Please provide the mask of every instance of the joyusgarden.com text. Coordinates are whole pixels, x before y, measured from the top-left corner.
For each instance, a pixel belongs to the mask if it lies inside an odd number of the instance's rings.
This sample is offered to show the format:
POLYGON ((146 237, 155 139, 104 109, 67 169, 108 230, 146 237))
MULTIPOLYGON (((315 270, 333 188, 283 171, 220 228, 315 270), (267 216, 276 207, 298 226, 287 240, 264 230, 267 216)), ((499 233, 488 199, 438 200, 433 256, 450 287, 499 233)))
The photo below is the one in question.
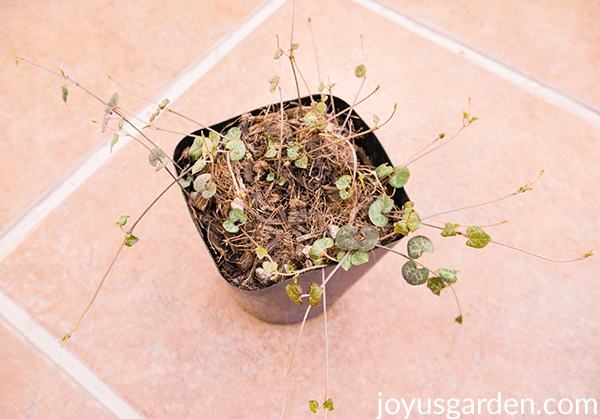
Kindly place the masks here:
POLYGON ((551 398, 538 402, 530 398, 503 398, 500 392, 493 398, 480 398, 476 399, 470 398, 461 399, 457 398, 443 399, 439 398, 433 399, 403 399, 387 398, 379 391, 377 403, 377 414, 374 419, 416 417, 420 415, 435 415, 449 419, 458 419, 464 415, 481 415, 486 418, 492 415, 500 415, 504 414, 515 415, 535 415, 541 417, 568 415, 598 415, 598 400, 591 398, 551 398))

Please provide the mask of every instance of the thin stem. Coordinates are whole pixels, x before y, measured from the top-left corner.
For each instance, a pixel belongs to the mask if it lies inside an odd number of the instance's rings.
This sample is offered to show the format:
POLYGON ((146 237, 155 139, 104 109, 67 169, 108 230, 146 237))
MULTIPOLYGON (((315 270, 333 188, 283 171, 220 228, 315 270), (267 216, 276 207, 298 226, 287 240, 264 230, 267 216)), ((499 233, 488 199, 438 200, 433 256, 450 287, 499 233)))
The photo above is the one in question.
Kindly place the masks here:
MULTIPOLYGON (((417 157, 414 157, 410 159, 405 164, 404 162, 403 166, 407 166, 410 164, 415 162, 431 153, 448 144, 456 138, 462 131, 465 127, 464 124, 449 140, 443 143, 423 154, 417 157)), ((433 144, 432 142, 430 145, 433 144)))
MULTIPOLYGON (((366 76, 364 76, 363 75, 361 84, 360 86, 355 97, 354 102, 352 106, 355 106, 361 91, 364 85, 366 78, 366 76)), ((351 114, 349 111, 344 122, 342 125, 342 129, 345 126, 349 119, 351 114)))
POLYGON ((482 203, 472 205, 455 209, 453 209, 442 212, 422 218, 421 221, 423 221, 427 219, 454 212, 473 208, 495 203, 519 194, 524 193, 532 189, 531 187, 540 179, 544 172, 544 170, 541 170, 537 178, 532 182, 521 187, 512 193, 506 196, 493 200, 482 203))
MULTIPOLYGON (((494 240, 490 240, 490 244, 491 243, 509 248, 545 260, 552 262, 559 263, 569 263, 578 261, 586 258, 591 256, 595 251, 593 250, 577 258, 565 260, 556 259, 547 257, 515 246, 499 242, 494 240)), ((429 227, 438 229, 443 231, 443 228, 441 227, 425 223, 422 225, 429 227)), ((464 232, 456 231, 457 235, 469 238, 464 232)))
MULTIPOLYGON (((367 100, 379 90, 380 86, 378 85, 371 93, 361 100, 352 106, 348 107, 336 114, 335 114, 324 121, 323 120, 323 124, 325 124, 337 118, 347 112, 349 112, 355 107, 367 100)), ((312 127, 306 127, 295 132, 296 135, 312 129, 314 128, 312 127)))
POLYGON ((66 334, 63 338, 62 344, 63 348, 67 341, 83 319, 87 313, 94 302, 107 277, 115 263, 117 259, 125 245, 125 239, 120 244, 118 249, 113 258, 108 268, 102 278, 100 283, 97 288, 91 300, 83 312, 78 320, 72 328, 70 332, 66 334))
POLYGON ((366 131, 364 131, 342 138, 338 137, 334 134, 328 134, 334 136, 339 139, 332 142, 324 145, 315 149, 308 151, 307 154, 309 154, 330 146, 343 141, 347 141, 351 139, 363 136, 376 130, 381 128, 387 124, 393 117, 397 109, 397 104, 394 104, 394 110, 390 116, 385 122, 380 125, 376 125, 372 128, 366 131))
MULTIPOLYGON (((323 269, 322 274, 322 286, 323 292, 322 296, 323 304, 324 328, 325 338, 325 358, 326 381, 325 396, 324 400, 328 400, 329 388, 329 357, 328 334, 327 309, 326 298, 325 276, 325 272, 323 269)), ((325 409, 325 418, 327 418, 327 413, 329 409, 325 409)))
POLYGON ((314 37, 314 36, 312 28, 312 22, 310 17, 308 17, 308 24, 311 36, 311 39, 314 53, 316 62, 318 81, 320 85, 321 81, 319 62, 314 37))
MULTIPOLYGON (((305 325, 311 306, 309 305, 305 313, 294 347, 288 370, 288 374, 284 390, 284 396, 280 418, 280 419, 284 418, 285 407, 287 398, 287 394, 291 375, 294 357, 302 334, 303 329, 305 325)), ((333 276, 342 265, 345 260, 351 253, 347 253, 341 261, 337 265, 327 277, 327 278, 322 281, 322 285, 323 291, 327 283, 333 276)))

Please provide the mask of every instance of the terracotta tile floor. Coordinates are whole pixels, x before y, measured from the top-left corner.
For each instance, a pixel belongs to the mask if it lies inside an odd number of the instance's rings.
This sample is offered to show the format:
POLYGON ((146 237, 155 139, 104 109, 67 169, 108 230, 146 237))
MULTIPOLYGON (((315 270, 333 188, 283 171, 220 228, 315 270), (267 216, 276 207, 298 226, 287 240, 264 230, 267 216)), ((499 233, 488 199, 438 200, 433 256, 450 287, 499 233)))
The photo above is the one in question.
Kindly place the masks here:
MULTIPOLYGON (((577 257, 598 245, 600 127, 529 92, 352 1, 298 1, 296 16, 297 59, 312 90, 329 76, 339 97, 352 102, 360 84, 352 72, 361 61, 369 68, 363 94, 381 84, 381 91, 357 110, 369 121, 374 112, 384 119, 398 102, 397 116, 377 134, 398 165, 439 134, 457 132, 470 98, 479 119, 446 148, 411 165, 412 175, 407 190, 423 216, 507 195, 547 170, 532 192, 489 206, 438 217, 442 221, 484 225, 509 219, 506 225, 488 228, 494 239, 558 259, 577 257), (306 20, 310 15, 316 45, 314 49, 306 20)), ((461 238, 443 239, 430 229, 437 251, 424 260, 433 267, 456 267, 460 272, 455 289, 467 314, 462 329, 453 320, 457 313, 454 297, 447 291, 438 299, 423 287, 409 287, 398 275, 402 262, 388 255, 329 311, 330 394, 336 406, 329 418, 377 418, 379 399, 452 399, 532 399, 540 409, 546 399, 600 399, 600 290, 597 258, 566 264, 548 262, 493 244, 479 251, 465 247, 461 238), (446 355, 458 330, 458 340, 453 355, 446 355)), ((83 323, 63 351, 84 364, 142 417, 279 418, 289 358, 300 326, 277 326, 256 321, 235 305, 195 231, 178 190, 170 190, 138 227, 140 242, 123 253, 83 323)), ((131 90, 152 97, 259 6, 259 2, 177 2, 131 2, 105 6, 7 2, 0 6, 1 46, 54 67, 61 57, 76 75, 105 99, 118 89, 123 105, 135 112, 144 103, 103 78, 110 73, 131 90)), ((170 181, 145 163, 147 152, 131 141, 60 204, 15 246, 0 256, 0 290, 54 337, 56 347, 88 302, 122 237, 114 222, 122 213, 137 215, 170 181)), ((564 0, 545 8, 481 6, 475 15, 443 2, 387 3, 413 16, 596 106, 600 97, 595 88, 598 33, 589 16, 599 12, 590 2, 575 3, 564 0), (556 60, 538 60, 529 52, 559 51, 556 60), (567 46, 563 33, 571 33, 574 41, 567 46), (494 27, 502 27, 504 36, 494 36, 494 27), (523 46, 519 54, 511 54, 514 44, 523 46), (551 70, 560 60, 562 72, 551 70)), ((20 70, 4 55, 1 111, 4 118, 1 225, 8 226, 106 137, 87 121, 101 117, 102 109, 73 88, 68 108, 60 100, 60 80, 25 64, 20 70)), ((36 337, 17 325, 15 311, 1 306, 0 418, 132 417, 115 412, 105 395, 81 383, 78 374, 60 369, 52 357, 34 348, 36 337)), ((288 1, 241 41, 172 105, 208 125, 273 101, 267 79, 281 73, 286 99, 296 92, 287 65, 273 60, 276 34, 289 43, 292 3, 288 1)), ((304 333, 290 383, 286 418, 314 417, 307 407, 310 399, 322 400, 325 391, 323 318, 311 320, 304 333)), ((158 124, 183 133, 196 128, 192 124, 165 114, 158 124)), ((170 152, 182 136, 151 132, 153 139, 170 152)), ((597 417, 573 412, 561 417, 597 417)), ((533 417, 520 413, 495 417, 533 417)))

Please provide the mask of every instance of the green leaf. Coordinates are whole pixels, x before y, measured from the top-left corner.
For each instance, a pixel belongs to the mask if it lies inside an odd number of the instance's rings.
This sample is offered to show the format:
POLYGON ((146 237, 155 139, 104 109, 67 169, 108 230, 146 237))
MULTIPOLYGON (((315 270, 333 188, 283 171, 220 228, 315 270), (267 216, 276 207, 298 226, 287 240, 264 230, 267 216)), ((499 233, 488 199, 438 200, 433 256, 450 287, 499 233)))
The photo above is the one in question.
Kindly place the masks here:
POLYGON ((367 71, 366 67, 362 64, 360 65, 358 65, 355 70, 355 76, 359 78, 361 78, 365 76, 367 71))
POLYGON ((118 125, 119 129, 122 129, 124 124, 124 118, 122 117, 120 117, 118 125))
POLYGON ((420 219, 420 218, 417 212, 414 211, 409 214, 407 221, 407 224, 406 224, 410 231, 413 232, 420 228, 422 225, 420 219))
POLYGON ((190 177, 189 175, 184 178, 180 178, 179 181, 179 185, 180 183, 181 187, 185 188, 189 187, 193 179, 191 175, 190 177))
POLYGON ((358 233, 358 228, 351 225, 347 225, 340 228, 336 235, 335 244, 341 249, 350 251, 353 250, 357 250, 359 247, 358 241, 353 237, 358 233))
POLYGON ((296 167, 304 169, 307 168, 308 161, 308 157, 307 154, 302 154, 302 156, 294 162, 294 163, 296 167))
MULTIPOLYGON (((228 232, 232 233, 236 233, 239 231, 239 227, 234 223, 239 222, 243 224, 248 221, 246 216, 241 209, 235 208, 230 211, 229 215, 229 219, 224 222, 223 226, 228 232)), ((266 268, 265 271, 269 272, 266 268)), ((264 262, 263 267, 264 269, 264 262)), ((275 267, 276 270, 276 264, 275 267)))
POLYGON ((128 247, 131 247, 139 241, 139 238, 130 233, 129 233, 125 235, 125 240, 124 244, 128 247))
POLYGON ((149 162, 152 166, 156 167, 159 162, 160 161, 166 158, 166 156, 164 152, 159 148, 154 148, 148 157, 149 162))
POLYGON ((373 249, 379 241, 379 233, 373 226, 364 226, 360 231, 362 237, 357 238, 358 228, 350 225, 347 225, 340 228, 336 235, 336 239, 335 243, 340 249, 349 250, 358 250, 363 252, 367 252, 373 249))
POLYGON ((378 124, 380 122, 380 118, 376 115, 373 115, 373 120, 375 124, 378 124))
POLYGON ((378 177, 378 178, 382 179, 392 173, 394 169, 393 168, 388 166, 388 163, 384 163, 382 164, 376 168, 376 173, 378 177))
POLYGON ((317 409, 319 405, 319 403, 315 400, 310 400, 309 402, 309 406, 310 410, 314 413, 317 413, 317 409))
POLYGON ((412 260, 405 263, 402 268, 402 275, 406 282, 410 284, 415 286, 423 284, 427 281, 429 274, 429 270, 425 267, 418 269, 416 263, 412 260))
POLYGON ((412 259, 416 259, 420 257, 423 252, 434 253, 434 246, 430 239, 425 236, 417 236, 410 239, 407 244, 408 256, 412 259))
POLYGON ((430 277, 427 283, 427 286, 435 295, 440 296, 441 290, 442 290, 448 286, 438 277, 430 277))
POLYGON ((262 260, 268 253, 267 249, 266 249, 262 247, 258 247, 254 250, 256 250, 256 255, 257 253, 258 258, 262 260))
POLYGON ((295 43, 291 45, 291 50, 295 50, 298 49, 300 45, 297 43, 295 43))
POLYGON ((352 265, 360 265, 365 263, 368 262, 369 257, 367 252, 358 250, 350 256, 352 265))
POLYGON ((328 409, 329 411, 333 411, 334 409, 333 402, 331 398, 329 398, 324 402, 323 407, 324 409, 328 409))
POLYGON ((117 105, 119 100, 119 96, 117 92, 115 92, 107 104, 105 108, 105 112, 109 114, 112 114, 117 105))
POLYGON ((460 227, 460 224, 446 223, 445 222, 445 226, 442 232, 441 231, 441 236, 445 237, 456 236, 457 234, 458 233, 454 230, 459 227, 460 227))
POLYGON ((404 236, 408 236, 410 232, 410 231, 405 220, 400 220, 402 221, 395 222, 394 225, 394 232, 397 233, 401 234, 404 236))
POLYGON ((239 139, 232 139, 226 144, 226 148, 230 150, 229 156, 230 160, 235 161, 242 159, 246 153, 246 147, 243 141, 239 139))
POLYGON ((206 173, 198 176, 196 178, 193 185, 195 192, 201 192, 204 198, 209 198, 213 196, 216 192, 216 185, 214 182, 210 181, 211 175, 210 173, 206 173))
POLYGON ((460 324, 464 323, 463 322, 463 318, 462 315, 459 315, 459 316, 455 318, 455 321, 460 324))
POLYGON ((491 241, 491 237, 486 233, 485 234, 484 230, 477 226, 472 226, 466 229, 466 235, 468 239, 466 243, 467 246, 475 248, 480 249, 484 247, 491 241))
POLYGON ((353 192, 352 190, 348 190, 342 189, 344 190, 339 190, 339 194, 342 199, 347 199, 351 197, 353 192))
POLYGON ((390 176, 389 182, 392 187, 396 188, 400 188, 404 186, 407 182, 410 176, 410 172, 407 166, 397 166, 393 168, 393 172, 390 176))
POLYGON ((349 256, 345 259, 343 259, 346 254, 346 252, 342 250, 337 254, 337 261, 340 262, 343 260, 341 266, 346 272, 351 266, 351 256, 349 256))
POLYGON ((352 177, 349 175, 345 175, 341 177, 336 181, 336 187, 340 190, 348 188, 351 185, 352 181, 352 177))
POLYGON ((127 219, 131 216, 127 215, 121 215, 116 223, 117 225, 122 226, 126 225, 127 221, 127 219))
POLYGON ((202 146, 198 144, 197 144, 195 140, 194 142, 190 147, 188 151, 189 156, 194 160, 198 160, 202 157, 203 153, 202 146))
POLYGON ((316 109, 318 114, 322 115, 325 113, 326 109, 325 103, 321 101, 316 104, 316 109))
POLYGON ((230 211, 229 215, 229 219, 235 222, 240 221, 243 225, 243 223, 247 222, 247 217, 242 210, 238 209, 239 208, 235 208, 230 211))
POLYGON ((291 300, 295 303, 299 305, 303 305, 303 302, 300 297, 302 294, 302 289, 298 283, 294 282, 289 283, 286 287, 285 286, 286 292, 291 300))
POLYGON ((371 226, 366 226, 360 229, 361 234, 363 238, 358 240, 358 249, 362 251, 367 252, 373 249, 377 244, 379 240, 379 235, 378 230, 371 226))
POLYGON ((592 250, 588 252, 584 255, 583 256, 582 258, 584 259, 590 257, 595 253, 595 249, 592 250))
POLYGON ((267 158, 276 158, 278 157, 278 153, 277 149, 273 148, 269 148, 266 153, 265 156, 267 158))
POLYGON ((264 261, 262 265, 263 269, 268 273, 276 272, 277 270, 277 263, 268 261, 264 261))
POLYGON ((203 170, 206 165, 206 160, 203 158, 201 158, 197 160, 192 167, 191 175, 192 173, 192 175, 197 173, 203 170))
POLYGON ((111 138, 110 152, 112 152, 114 145, 118 142, 119 138, 119 136, 116 132, 113 136, 112 140, 111 138))
POLYGON ((274 180, 275 176, 275 174, 273 173, 269 173, 267 176, 266 180, 270 182, 274 180))
POLYGON ((295 145, 296 146, 287 149, 287 157, 292 160, 296 160, 298 157, 299 146, 295 145))
POLYGON ((323 263, 323 255, 326 254, 326 250, 332 247, 334 243, 332 239, 328 237, 326 237, 317 240, 313 243, 309 251, 309 255, 311 259, 315 265, 319 265, 323 263))
POLYGON ((237 127, 233 127, 229 129, 226 135, 226 138, 233 140, 234 139, 239 139, 241 136, 241 132, 239 128, 237 127))
POLYGON ((65 104, 67 103, 68 93, 69 93, 67 88, 63 86, 61 86, 62 92, 62 98, 65 104))
POLYGON ((403 204, 402 215, 405 219, 409 219, 408 218, 413 211, 414 205, 415 205, 414 202, 410 201, 408 201, 403 204))
POLYGON ((317 120, 316 114, 312 111, 308 112, 303 118, 306 123, 307 123, 309 127, 313 127, 316 124, 317 120))
POLYGON ((321 299, 323 293, 323 289, 315 283, 314 282, 309 285, 309 287, 307 292, 309 295, 309 299, 308 301, 311 307, 316 307, 319 303, 321 299))
POLYGON ((286 180, 286 178, 282 176, 278 182, 277 183, 278 186, 283 186, 285 184, 286 180))
POLYGON ((449 284, 455 283, 457 281, 456 274, 459 271, 449 268, 441 268, 436 271, 437 275, 445 282, 449 284))
POLYGON ((325 87, 324 83, 320 83, 319 88, 318 86, 318 91, 319 93, 323 92, 323 91, 325 87))
POLYGON ((379 227, 385 226, 388 222, 388 218, 381 214, 389 212, 393 207, 393 202, 391 198, 386 195, 382 195, 370 206, 369 211, 369 217, 372 223, 379 227))

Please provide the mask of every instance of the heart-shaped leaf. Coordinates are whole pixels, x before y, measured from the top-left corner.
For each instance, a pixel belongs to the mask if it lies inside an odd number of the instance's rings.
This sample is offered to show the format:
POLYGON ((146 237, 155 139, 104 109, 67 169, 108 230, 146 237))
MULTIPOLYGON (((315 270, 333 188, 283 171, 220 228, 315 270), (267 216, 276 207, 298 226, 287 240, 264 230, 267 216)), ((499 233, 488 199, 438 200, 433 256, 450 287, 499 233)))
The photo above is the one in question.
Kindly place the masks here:
POLYGON ((380 228, 388 224, 388 218, 382 214, 384 214, 389 212, 393 207, 393 201, 390 197, 386 195, 382 195, 370 206, 369 211, 369 217, 372 223, 380 228))
POLYGON ((410 232, 410 231, 405 220, 402 220, 395 223, 394 224, 394 232, 397 233, 407 236, 410 232))
POLYGON ((241 136, 241 131, 240 129, 236 127, 233 127, 229 129, 226 135, 226 138, 231 139, 239 139, 241 136))
POLYGON ((425 267, 418 269, 416 263, 413 261, 408 261, 403 265, 402 270, 402 275, 406 282, 412 285, 419 285, 423 284, 427 281, 429 274, 429 270, 425 267))
POLYGON ((441 236, 445 237, 456 236, 457 234, 456 230, 460 225, 461 224, 445 223, 445 226, 442 232, 441 231, 441 236))
POLYGON ((307 292, 309 295, 309 299, 308 301, 311 306, 312 307, 316 307, 319 303, 321 299, 321 297, 323 293, 323 289, 315 283, 314 282, 309 285, 309 287, 307 292))
POLYGON ((442 290, 447 287, 446 283, 445 283, 438 277, 433 277, 428 279, 427 286, 435 295, 440 296, 441 290, 442 290))
POLYGON ((391 174, 393 172, 393 168, 388 166, 388 163, 384 163, 382 164, 376 168, 376 173, 378 177, 378 178, 382 179, 387 176, 391 174))
POLYGON ((434 253, 434 248, 433 244, 430 239, 424 236, 417 236, 412 238, 408 241, 407 246, 408 256, 412 259, 416 259, 420 257, 423 252, 434 253))
POLYGON ((351 225, 347 225, 340 228, 336 235, 335 244, 340 248, 348 251, 353 250, 357 250, 359 247, 358 241, 353 237, 358 233, 358 228, 351 225))
POLYGON ((457 281, 456 274, 458 271, 453 269, 447 268, 441 268, 436 271, 437 276, 438 275, 445 282, 449 284, 455 283, 457 281))
POLYGON ((287 295, 288 295, 291 300, 295 303, 299 305, 303 305, 303 302, 300 297, 302 294, 302 289, 299 284, 295 282, 291 282, 290 284, 285 287, 287 295))
POLYGON ((466 235, 468 239, 466 243, 467 246, 475 248, 480 249, 484 247, 491 241, 491 237, 486 233, 485 234, 484 230, 477 226, 472 226, 466 229, 466 235))
POLYGON ((242 159, 246 153, 246 147, 243 141, 239 139, 232 139, 226 144, 226 148, 230 150, 229 156, 230 160, 235 161, 242 159))
POLYGON ((390 185, 396 188, 400 188, 404 186, 407 182, 410 176, 410 172, 407 166, 397 166, 393 168, 393 172, 390 176, 389 181, 390 185))
POLYGON ((323 255, 326 254, 327 249, 331 248, 334 243, 332 239, 328 237, 325 237, 314 242, 309 251, 309 255, 311 259, 315 265, 319 265, 323 263, 323 255))

